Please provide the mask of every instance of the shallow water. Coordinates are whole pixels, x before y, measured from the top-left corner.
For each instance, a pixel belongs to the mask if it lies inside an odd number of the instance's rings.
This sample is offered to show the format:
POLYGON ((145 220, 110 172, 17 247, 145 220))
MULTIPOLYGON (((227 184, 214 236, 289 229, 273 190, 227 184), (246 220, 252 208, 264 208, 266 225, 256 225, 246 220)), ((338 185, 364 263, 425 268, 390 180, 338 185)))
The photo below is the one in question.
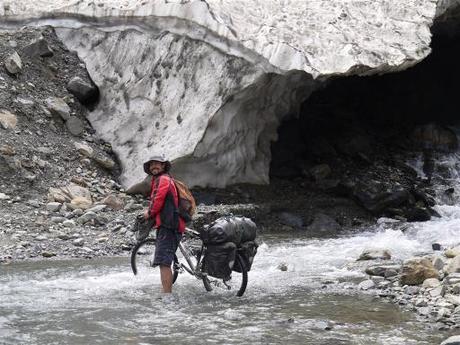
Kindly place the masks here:
POLYGON ((337 293, 326 292, 321 289, 321 281, 329 279, 353 280, 364 276, 360 272, 347 270, 346 264, 357 257, 362 249, 370 243, 389 244, 389 238, 397 239, 396 255, 423 245, 423 229, 414 237, 391 230, 379 228, 360 235, 334 239, 313 240, 309 239, 287 240, 265 237, 249 277, 248 289, 242 298, 235 297, 232 292, 220 290, 207 293, 201 282, 185 273, 180 275, 171 298, 166 298, 160 294, 160 282, 152 277, 136 277, 131 273, 127 257, 80 260, 28 262, 0 266, 0 344, 136 344, 241 344, 246 343, 269 344, 438 344, 447 336, 417 321, 412 313, 404 312, 397 307, 371 296, 355 295, 344 290, 337 293), (278 269, 279 263, 286 263, 289 269, 284 272, 278 269))

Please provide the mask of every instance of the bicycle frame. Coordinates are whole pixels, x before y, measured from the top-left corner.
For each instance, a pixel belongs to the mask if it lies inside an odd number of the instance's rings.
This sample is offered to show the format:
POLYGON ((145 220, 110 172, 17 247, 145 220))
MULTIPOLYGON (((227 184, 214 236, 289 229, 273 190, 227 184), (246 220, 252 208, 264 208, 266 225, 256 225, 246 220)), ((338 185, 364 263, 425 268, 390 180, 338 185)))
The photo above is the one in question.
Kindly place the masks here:
MULTIPOLYGON (((178 245, 178 247, 185 259, 189 267, 188 267, 183 263, 179 261, 179 269, 183 269, 182 268, 192 275, 199 279, 203 278, 204 273, 199 270, 199 268, 202 262, 203 254, 204 250, 204 246, 205 245, 201 244, 201 248, 199 252, 196 256, 192 254, 187 246, 181 241, 178 245), (192 262, 192 257, 195 257, 197 261, 196 265, 192 262)), ((191 235, 192 238, 200 239, 199 237, 199 233, 191 229, 186 228, 186 232, 191 235)))

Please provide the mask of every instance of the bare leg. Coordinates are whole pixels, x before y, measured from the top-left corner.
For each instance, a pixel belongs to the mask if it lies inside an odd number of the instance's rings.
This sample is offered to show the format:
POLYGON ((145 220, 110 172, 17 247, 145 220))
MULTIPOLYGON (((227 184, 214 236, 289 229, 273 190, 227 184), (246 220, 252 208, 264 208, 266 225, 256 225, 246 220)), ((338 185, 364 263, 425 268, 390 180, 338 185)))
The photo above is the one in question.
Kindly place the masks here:
POLYGON ((169 266, 160 265, 160 269, 161 281, 164 293, 171 293, 172 291, 172 284, 173 276, 171 267, 169 266))

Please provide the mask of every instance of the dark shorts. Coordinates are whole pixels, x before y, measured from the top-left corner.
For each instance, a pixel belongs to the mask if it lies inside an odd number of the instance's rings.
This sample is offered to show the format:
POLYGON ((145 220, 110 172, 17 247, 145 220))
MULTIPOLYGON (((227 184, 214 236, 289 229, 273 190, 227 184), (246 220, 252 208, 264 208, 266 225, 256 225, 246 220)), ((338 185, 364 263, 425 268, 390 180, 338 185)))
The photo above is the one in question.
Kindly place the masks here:
POLYGON ((169 229, 160 227, 157 231, 155 254, 153 262, 154 266, 162 265, 167 266, 171 266, 174 259, 174 255, 176 251, 182 235, 176 230, 169 229))

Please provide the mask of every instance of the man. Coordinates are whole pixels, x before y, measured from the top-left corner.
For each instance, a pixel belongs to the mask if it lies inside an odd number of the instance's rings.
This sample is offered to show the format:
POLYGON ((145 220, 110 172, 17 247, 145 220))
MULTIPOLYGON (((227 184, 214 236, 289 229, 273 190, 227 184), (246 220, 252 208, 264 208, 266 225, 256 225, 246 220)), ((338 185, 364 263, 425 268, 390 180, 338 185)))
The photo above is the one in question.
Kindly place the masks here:
POLYGON ((172 293, 173 276, 171 266, 181 237, 185 230, 185 222, 179 217, 178 208, 178 195, 177 190, 172 178, 168 174, 171 167, 171 163, 163 157, 154 157, 144 163, 144 170, 147 174, 152 175, 150 202, 149 208, 145 211, 144 215, 145 219, 153 219, 157 233, 155 254, 153 260, 153 266, 160 266, 161 281, 164 293, 172 293))

